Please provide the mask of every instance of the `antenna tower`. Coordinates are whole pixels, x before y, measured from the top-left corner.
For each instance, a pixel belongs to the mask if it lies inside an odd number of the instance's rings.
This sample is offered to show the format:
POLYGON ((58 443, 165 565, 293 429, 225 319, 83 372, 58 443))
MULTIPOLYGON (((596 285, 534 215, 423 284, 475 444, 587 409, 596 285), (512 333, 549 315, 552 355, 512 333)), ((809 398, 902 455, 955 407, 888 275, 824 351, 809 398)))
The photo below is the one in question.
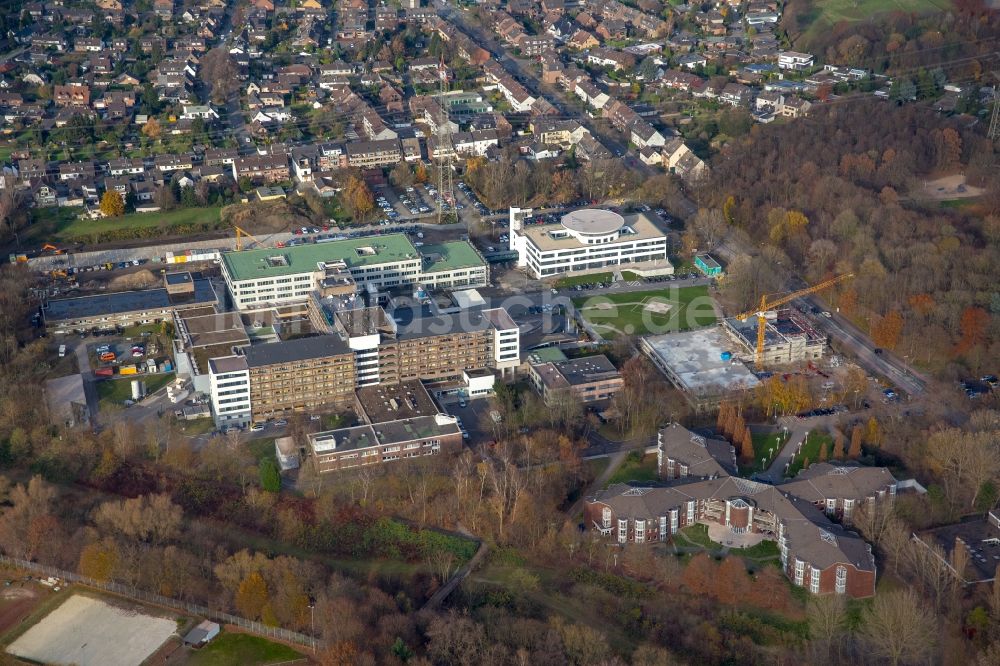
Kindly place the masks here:
POLYGON ((998 96, 998 90, 996 86, 993 87, 993 106, 990 125, 988 132, 988 137, 995 141, 1000 138, 1000 96, 998 96))
POLYGON ((438 167, 438 224, 442 223, 444 217, 446 204, 454 205, 452 159, 454 151, 451 141, 449 117, 445 107, 445 95, 448 87, 446 66, 442 55, 439 64, 439 78, 438 115, 436 132, 437 144, 436 152, 438 167))

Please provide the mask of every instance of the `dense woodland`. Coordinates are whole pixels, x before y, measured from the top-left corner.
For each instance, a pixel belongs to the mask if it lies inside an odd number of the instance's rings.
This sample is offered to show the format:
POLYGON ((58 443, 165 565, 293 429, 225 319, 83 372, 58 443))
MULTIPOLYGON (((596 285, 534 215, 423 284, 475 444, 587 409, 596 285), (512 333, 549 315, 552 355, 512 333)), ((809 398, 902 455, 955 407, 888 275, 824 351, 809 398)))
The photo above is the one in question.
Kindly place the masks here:
POLYGON ((780 291, 789 273, 797 273, 810 282, 849 272, 856 276, 825 297, 870 334, 880 346, 910 357, 916 364, 953 378, 996 368, 989 362, 998 355, 997 316, 1000 306, 996 277, 1000 253, 1000 179, 993 144, 981 135, 982 127, 968 129, 957 120, 944 120, 921 107, 855 100, 822 108, 808 118, 787 125, 755 127, 747 138, 728 144, 712 162, 712 177, 700 196, 707 207, 693 220, 694 243, 716 245, 732 233, 744 255, 731 262, 726 294, 741 308, 765 292, 780 291), (957 206, 946 206, 921 195, 925 180, 964 172, 970 185, 986 188, 984 196, 957 206))
POLYGON ((922 71, 930 71, 939 67, 947 71, 952 81, 976 81, 983 85, 992 85, 990 70, 994 68, 989 62, 995 58, 997 36, 1000 32, 1000 13, 983 0, 953 0, 950 11, 919 13, 889 11, 864 21, 842 21, 827 30, 809 32, 810 41, 803 41, 802 34, 824 11, 822 0, 790 0, 784 7, 780 26, 794 49, 815 53, 828 62, 894 75, 916 81, 922 71))

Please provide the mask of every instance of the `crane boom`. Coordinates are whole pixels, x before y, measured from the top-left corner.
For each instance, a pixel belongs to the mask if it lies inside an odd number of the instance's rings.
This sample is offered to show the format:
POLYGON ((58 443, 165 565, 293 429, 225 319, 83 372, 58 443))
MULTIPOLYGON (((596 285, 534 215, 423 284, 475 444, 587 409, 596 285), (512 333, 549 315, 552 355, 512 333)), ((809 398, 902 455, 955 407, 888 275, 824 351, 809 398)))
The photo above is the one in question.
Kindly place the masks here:
POLYGON ((759 368, 763 366, 763 356, 766 326, 766 316, 767 312, 790 302, 800 297, 823 290, 852 277, 854 273, 848 273, 827 280, 812 286, 785 295, 773 301, 768 301, 768 295, 762 295, 759 309, 746 312, 736 316, 736 320, 745 321, 751 317, 756 316, 758 321, 757 330, 757 341, 755 353, 755 363, 759 368))
POLYGON ((262 246, 262 243, 251 234, 239 227, 234 225, 234 228, 236 232, 236 251, 243 251, 243 236, 247 237, 256 243, 257 246, 262 246))

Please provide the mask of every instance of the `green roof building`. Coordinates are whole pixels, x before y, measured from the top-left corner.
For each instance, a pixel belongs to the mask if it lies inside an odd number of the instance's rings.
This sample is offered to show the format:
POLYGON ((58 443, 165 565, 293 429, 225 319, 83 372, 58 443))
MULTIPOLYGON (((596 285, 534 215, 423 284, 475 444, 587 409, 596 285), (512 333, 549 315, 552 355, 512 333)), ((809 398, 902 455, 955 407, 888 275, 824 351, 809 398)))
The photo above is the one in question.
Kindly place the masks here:
POLYGON ((340 288, 353 283, 353 287, 380 289, 419 284, 432 288, 485 286, 488 282, 487 264, 468 241, 458 241, 424 246, 418 250, 405 234, 391 234, 281 248, 265 248, 224 253, 221 261, 222 272, 236 307, 240 309, 253 309, 308 299, 311 293, 334 283, 340 288))

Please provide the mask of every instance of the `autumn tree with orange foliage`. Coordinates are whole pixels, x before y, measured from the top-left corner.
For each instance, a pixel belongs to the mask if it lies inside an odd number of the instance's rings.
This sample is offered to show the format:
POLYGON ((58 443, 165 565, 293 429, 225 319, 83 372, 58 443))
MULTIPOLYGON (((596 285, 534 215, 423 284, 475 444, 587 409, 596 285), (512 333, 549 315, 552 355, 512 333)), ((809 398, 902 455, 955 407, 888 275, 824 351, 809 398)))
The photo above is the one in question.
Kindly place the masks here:
POLYGON ((862 452, 861 448, 863 435, 861 426, 856 424, 852 430, 850 446, 848 453, 848 458, 852 460, 856 460, 860 457, 862 452))
POLYGON ((370 189, 364 181, 355 176, 350 176, 344 190, 343 203, 352 217, 357 221, 363 221, 374 209, 374 196, 370 189))
POLYGON ((973 306, 966 307, 961 316, 960 325, 962 336, 954 350, 954 356, 960 356, 965 354, 986 341, 986 333, 990 318, 989 314, 981 308, 973 306))
POLYGON ((749 462, 755 460, 755 452, 753 444, 751 432, 749 427, 745 427, 742 434, 740 451, 744 460, 749 462))
POLYGON ((902 331, 904 323, 902 315, 896 310, 892 310, 884 316, 877 319, 872 326, 872 337, 875 344, 879 347, 890 349, 894 349, 898 343, 899 337, 902 331))
POLYGON ((845 439, 842 431, 837 430, 835 434, 833 452, 833 458, 837 460, 844 460, 845 456, 845 439))
POLYGON ((936 304, 934 298, 930 294, 924 293, 920 293, 912 296, 908 299, 908 303, 912 311, 919 316, 925 319, 934 311, 936 304))

